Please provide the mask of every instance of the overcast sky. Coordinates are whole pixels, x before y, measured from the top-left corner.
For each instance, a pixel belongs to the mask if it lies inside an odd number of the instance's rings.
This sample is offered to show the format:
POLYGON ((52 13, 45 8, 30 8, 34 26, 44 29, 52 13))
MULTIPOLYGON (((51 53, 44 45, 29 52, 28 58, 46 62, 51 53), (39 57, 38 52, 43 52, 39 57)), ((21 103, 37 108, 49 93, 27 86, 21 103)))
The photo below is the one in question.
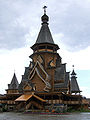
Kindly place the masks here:
POLYGON ((72 66, 74 63, 78 78, 77 80, 82 91, 82 95, 87 96, 85 97, 90 97, 90 0, 48 0, 47 2, 44 0, 0 0, 0 83, 1 81, 0 93, 5 93, 5 89, 7 89, 7 83, 8 85, 11 81, 14 71, 14 69, 17 76, 19 82, 21 81, 21 77, 24 73, 24 69, 29 65, 30 60, 28 56, 32 54, 32 50, 30 48, 35 42, 41 26, 41 17, 43 14, 43 7, 45 4, 48 8, 47 9, 47 14, 49 17, 49 26, 54 40, 56 44, 58 44, 60 48, 59 53, 62 57, 63 63, 67 63, 67 71, 71 71, 72 70, 72 66))

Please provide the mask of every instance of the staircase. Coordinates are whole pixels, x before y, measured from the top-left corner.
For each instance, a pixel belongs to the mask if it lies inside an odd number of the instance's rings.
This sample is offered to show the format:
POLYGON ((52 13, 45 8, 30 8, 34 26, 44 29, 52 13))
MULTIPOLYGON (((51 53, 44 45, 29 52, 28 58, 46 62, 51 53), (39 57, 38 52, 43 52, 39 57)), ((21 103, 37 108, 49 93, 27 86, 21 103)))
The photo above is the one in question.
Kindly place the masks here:
POLYGON ((29 109, 31 105, 33 105, 39 109, 43 109, 43 106, 36 102, 34 101, 32 101, 26 105, 26 110, 28 110, 29 109))
POLYGON ((22 111, 24 110, 25 105, 22 101, 21 103, 19 103, 16 107, 17 110, 22 111))

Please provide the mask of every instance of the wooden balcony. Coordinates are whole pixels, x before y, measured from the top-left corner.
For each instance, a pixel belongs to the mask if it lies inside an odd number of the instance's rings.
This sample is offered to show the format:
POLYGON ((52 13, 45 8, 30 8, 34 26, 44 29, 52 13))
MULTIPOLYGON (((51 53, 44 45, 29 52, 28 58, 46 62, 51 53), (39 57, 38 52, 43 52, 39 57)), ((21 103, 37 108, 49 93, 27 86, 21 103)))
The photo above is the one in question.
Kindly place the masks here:
POLYGON ((10 100, 6 101, 8 100, 0 100, 0 103, 5 104, 15 104, 15 101, 10 100))
POLYGON ((78 101, 63 101, 63 104, 70 104, 68 105, 80 104, 82 102, 78 101))
POLYGON ((5 100, 0 100, 0 103, 4 104, 8 102, 5 100))
POLYGON ((7 104, 15 104, 15 101, 9 100, 8 99, 7 104))
POLYGON ((76 104, 81 104, 81 101, 69 101, 57 100, 46 100, 48 104, 70 104, 68 105, 73 104, 71 105, 76 104))

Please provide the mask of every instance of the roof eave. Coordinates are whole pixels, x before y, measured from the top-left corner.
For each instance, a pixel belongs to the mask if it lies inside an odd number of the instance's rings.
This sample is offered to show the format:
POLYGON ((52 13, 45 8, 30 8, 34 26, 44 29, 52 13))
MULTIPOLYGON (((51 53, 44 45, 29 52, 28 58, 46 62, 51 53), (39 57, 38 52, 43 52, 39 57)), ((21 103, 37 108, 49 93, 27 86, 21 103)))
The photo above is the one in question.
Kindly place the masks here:
POLYGON ((36 46, 47 44, 45 45, 51 45, 55 46, 57 50, 60 49, 58 45, 56 44, 54 44, 46 42, 44 43, 36 43, 32 46, 30 47, 33 51, 36 46))

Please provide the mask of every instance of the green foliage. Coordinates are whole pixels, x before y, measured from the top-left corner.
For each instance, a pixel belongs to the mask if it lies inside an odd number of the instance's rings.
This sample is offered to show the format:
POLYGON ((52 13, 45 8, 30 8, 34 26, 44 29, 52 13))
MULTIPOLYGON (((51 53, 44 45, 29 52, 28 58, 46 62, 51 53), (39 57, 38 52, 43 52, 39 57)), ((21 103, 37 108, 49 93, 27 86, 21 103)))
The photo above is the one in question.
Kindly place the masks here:
POLYGON ((73 107, 69 107, 67 111, 68 112, 90 112, 90 110, 89 109, 85 109, 85 108, 81 106, 80 108, 76 109, 73 107))
POLYGON ((7 105, 3 105, 2 108, 2 112, 7 112, 8 110, 7 105))
POLYGON ((90 110, 88 109, 80 108, 79 111, 82 112, 90 112, 90 110))
POLYGON ((74 107, 68 107, 67 112, 75 112, 77 110, 73 109, 73 108, 74 107))

